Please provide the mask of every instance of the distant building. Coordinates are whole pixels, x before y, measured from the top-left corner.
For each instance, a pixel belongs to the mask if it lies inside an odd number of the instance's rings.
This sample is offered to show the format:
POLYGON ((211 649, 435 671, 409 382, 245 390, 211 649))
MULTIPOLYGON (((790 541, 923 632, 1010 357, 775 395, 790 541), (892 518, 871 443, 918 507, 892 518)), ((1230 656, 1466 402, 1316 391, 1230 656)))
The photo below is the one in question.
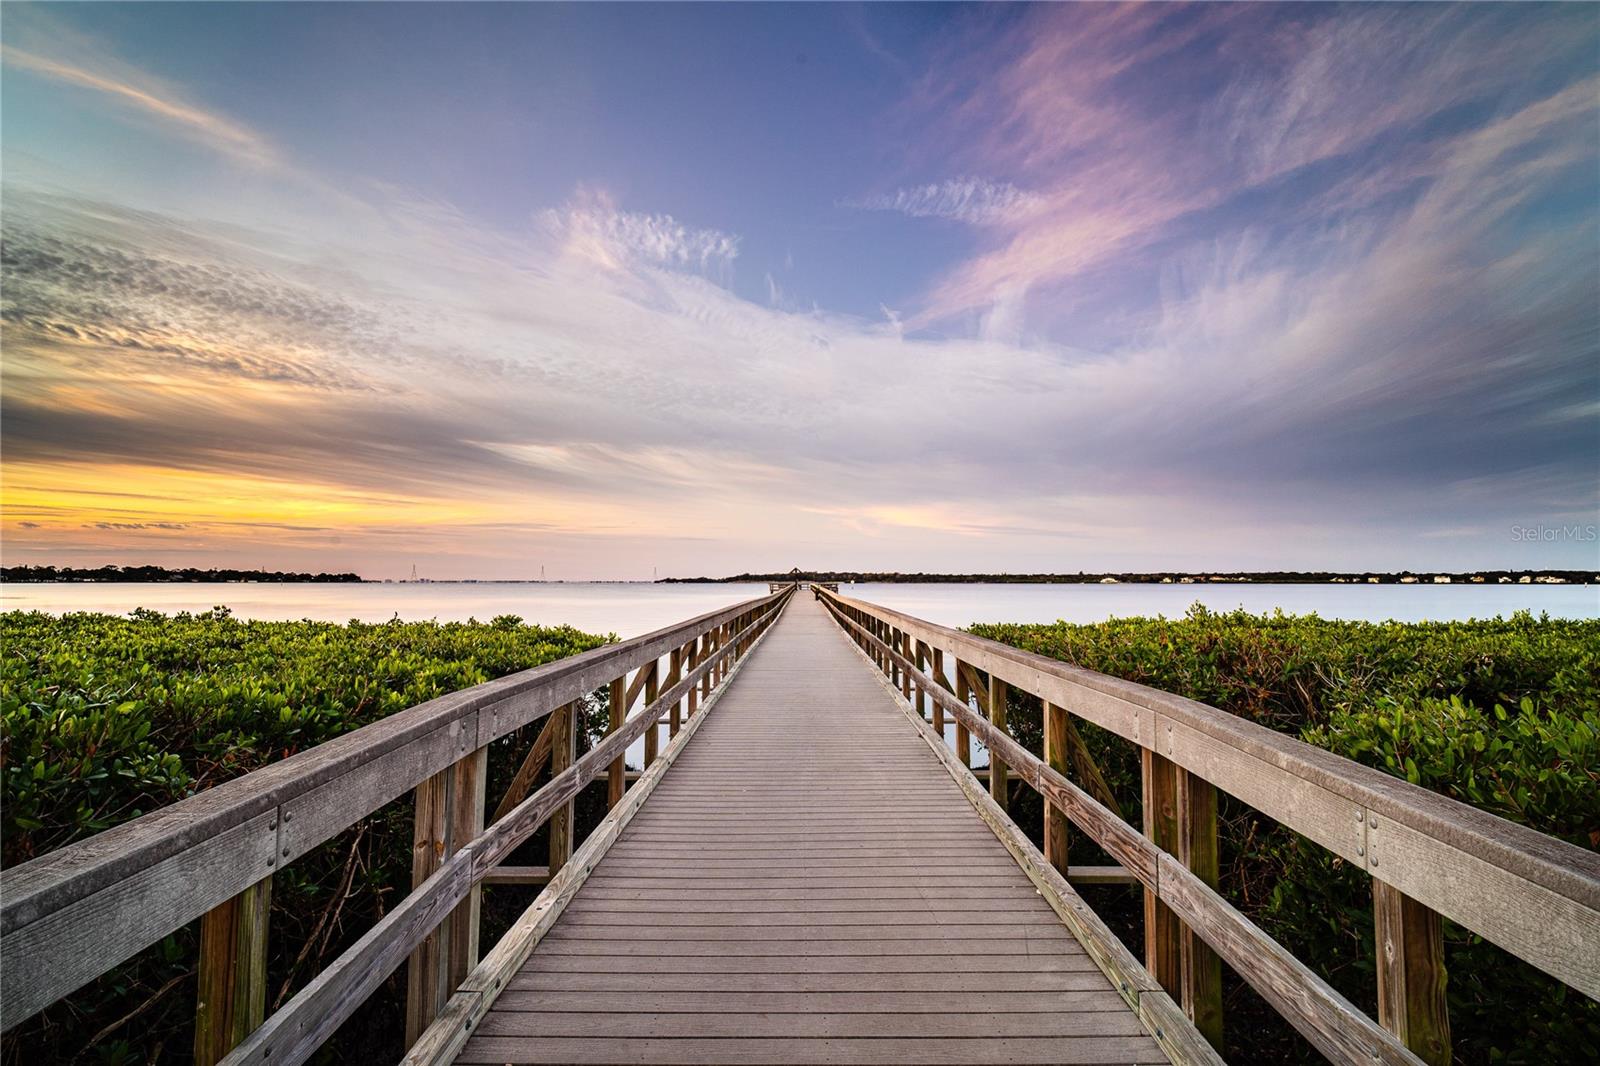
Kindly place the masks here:
POLYGON ((1448 584, 1452 583, 1452 578, 1447 575, 1435 575, 1432 580, 1434 584, 1448 584))
POLYGON ((1518 583, 1527 584, 1532 582, 1532 578, 1528 575, 1523 575, 1518 578, 1518 583))
POLYGON ((1099 583, 1106 584, 1114 584, 1119 583, 1118 579, 1114 577, 1106 577, 1101 579, 1099 583))
POLYGON ((1400 583, 1411 584, 1417 583, 1417 577, 1410 575, 1405 575, 1400 578, 1400 583))

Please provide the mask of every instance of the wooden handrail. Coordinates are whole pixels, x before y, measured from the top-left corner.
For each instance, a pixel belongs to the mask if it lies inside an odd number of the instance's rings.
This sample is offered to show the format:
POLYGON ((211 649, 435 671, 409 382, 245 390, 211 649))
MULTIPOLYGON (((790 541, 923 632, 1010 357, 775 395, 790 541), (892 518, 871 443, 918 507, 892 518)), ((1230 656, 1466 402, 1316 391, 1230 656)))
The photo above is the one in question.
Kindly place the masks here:
POLYGON ((1600 999, 1600 857, 1195 701, 1076 667, 861 601, 815 590, 838 622, 891 679, 904 673, 1017 774, 1128 869, 1150 893, 1263 993, 1311 1042, 1336 1062, 1421 1062, 1399 1039, 1356 1009, 1236 911, 1184 862, 1139 832, 928 675, 880 634, 895 633, 952 653, 963 663, 1097 724, 1252 806, 1356 864, 1405 895, 1465 926, 1593 998, 1600 999))
POLYGON ((0 1029, 7 1029, 99 976, 143 948, 271 876, 275 870, 492 742, 608 685, 616 677, 722 627, 782 605, 792 587, 634 638, 441 696, 10 870, 0 880, 0 969, 6 974, 6 994, 0 1002, 0 1029))
MULTIPOLYGON (((279 1066, 304 1062, 336 1030, 441 919, 496 867, 589 783, 607 772, 608 765, 657 723, 661 711, 682 699, 702 675, 735 654, 737 645, 731 644, 706 660, 556 776, 444 862, 438 871, 385 915, 383 919, 222 1060, 225 1066, 279 1066)), ((758 611, 756 624, 775 616, 782 602, 770 602, 758 611)))

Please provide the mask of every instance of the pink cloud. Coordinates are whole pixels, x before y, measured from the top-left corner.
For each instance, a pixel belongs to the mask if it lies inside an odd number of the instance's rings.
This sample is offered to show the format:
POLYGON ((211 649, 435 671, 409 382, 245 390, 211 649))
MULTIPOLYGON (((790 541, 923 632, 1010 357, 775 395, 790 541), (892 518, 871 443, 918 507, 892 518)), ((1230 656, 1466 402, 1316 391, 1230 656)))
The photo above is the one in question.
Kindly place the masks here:
POLYGON ((1303 206, 1308 214, 1335 204, 1341 211, 1365 210, 1409 183, 1431 179, 1444 159, 1414 128, 1456 107, 1513 98, 1526 104, 1529 63, 1570 59, 1593 41, 1556 18, 1497 21, 1454 9, 1293 14, 1272 25, 1247 7, 1075 6, 1039 8, 989 50, 954 55, 922 85, 911 109, 936 127, 941 166, 990 174, 1035 189, 1033 210, 987 227, 974 254, 935 281, 906 323, 915 328, 1020 302, 1058 315, 1079 297, 1078 281, 1098 270, 1133 265, 1139 250, 1173 235, 1177 220, 1282 181, 1302 169, 1358 151, 1384 137, 1412 139, 1394 150, 1399 166, 1352 177, 1303 206))

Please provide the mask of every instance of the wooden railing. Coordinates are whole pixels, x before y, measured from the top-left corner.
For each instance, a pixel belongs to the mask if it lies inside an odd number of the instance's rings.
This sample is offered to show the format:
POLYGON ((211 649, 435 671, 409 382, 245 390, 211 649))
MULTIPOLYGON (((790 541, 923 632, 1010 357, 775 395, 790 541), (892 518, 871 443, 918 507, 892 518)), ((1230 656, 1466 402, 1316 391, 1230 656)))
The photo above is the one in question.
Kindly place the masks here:
POLYGON ((1451 1056, 1440 920, 1442 914, 1583 993, 1600 1000, 1600 857, 1193 700, 1076 667, 815 587, 815 595, 914 708, 913 719, 1040 890, 1134 1006, 1148 1017, 1140 991, 1169 993, 1204 1037, 1220 1049, 1222 1029, 1221 962, 1225 961, 1329 1060, 1340 1063, 1446 1063, 1451 1056), (1376 922, 1379 1020, 1372 1020, 1218 895, 1217 787, 1371 874, 1376 922), (1141 966, 1069 887, 1066 857, 1069 823, 1086 833, 1145 888, 1145 958, 1141 966), (1126 823, 1076 732, 1074 715, 1136 744, 1142 757, 1143 826, 1126 823), (1008 688, 1041 700, 1045 734, 1043 759, 1023 748, 1007 731, 1008 688), (1039 792, 1044 799, 1043 855, 1005 814, 1012 774, 1039 792), (991 753, 986 796, 969 770, 973 736, 991 753), (946 714, 957 723, 954 754, 943 739, 946 714), (932 725, 924 724, 920 707, 930 704, 932 725))
POLYGON ((619 810, 636 808, 657 779, 660 724, 686 742, 705 702, 776 617, 795 589, 791 587, 639 637, 442 696, 6 872, 0 890, 0 1028, 9 1029, 190 921, 201 920, 195 1060, 205 1066, 219 1061, 280 1066, 302 1062, 408 957, 407 1043, 424 1034, 478 963, 478 894, 486 879, 548 884, 530 914, 575 891, 572 800, 587 783, 604 774, 613 812, 584 846, 620 825, 619 810), (266 945, 272 876, 290 862, 409 791, 415 793, 413 891, 273 1015, 265 1016, 266 945), (547 721, 488 827, 484 828, 487 745, 542 718, 547 721), (575 707, 602 687, 610 693, 610 732, 591 750, 575 760, 575 707), (501 863, 547 821, 550 825, 549 868, 501 868, 501 863), (635 787, 628 790, 623 754, 642 735, 646 766, 635 787), (531 784, 548 761, 551 780, 530 795, 531 784), (630 718, 627 713, 642 693, 645 707, 630 718))

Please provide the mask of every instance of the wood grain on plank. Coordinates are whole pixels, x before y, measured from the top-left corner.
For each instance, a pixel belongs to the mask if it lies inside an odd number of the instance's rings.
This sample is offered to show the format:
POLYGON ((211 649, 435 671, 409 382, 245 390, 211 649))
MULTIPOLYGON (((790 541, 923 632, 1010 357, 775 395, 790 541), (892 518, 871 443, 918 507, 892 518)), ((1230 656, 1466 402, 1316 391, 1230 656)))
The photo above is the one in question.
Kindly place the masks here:
POLYGON ((457 1061, 464 1064, 583 1063, 743 1064, 858 1066, 876 1066, 883 1063, 959 1064, 964 1063, 1049 1063, 1061 1066, 1165 1063, 1168 1059, 1150 1037, 1008 1038, 984 1037, 832 1040, 828 1039, 672 1039, 554 1038, 535 1041, 517 1037, 474 1038, 457 1061))

